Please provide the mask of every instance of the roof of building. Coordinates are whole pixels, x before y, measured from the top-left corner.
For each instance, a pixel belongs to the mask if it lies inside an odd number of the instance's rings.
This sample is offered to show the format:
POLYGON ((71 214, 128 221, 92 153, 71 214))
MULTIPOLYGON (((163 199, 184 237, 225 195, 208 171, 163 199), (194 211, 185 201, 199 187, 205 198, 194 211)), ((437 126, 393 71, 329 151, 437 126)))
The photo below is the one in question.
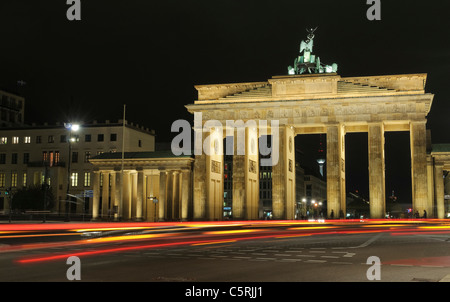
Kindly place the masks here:
MULTIPOLYGON (((174 155, 172 151, 143 151, 141 152, 124 152, 124 159, 133 159, 156 158, 191 158, 192 156, 183 154, 178 156, 174 155)), ((122 152, 112 152, 108 153, 103 153, 96 156, 90 159, 100 159, 98 160, 105 159, 121 159, 122 157, 122 152)))
MULTIPOLYGON (((14 126, 4 127, 0 127, 0 130, 26 130, 49 129, 65 129, 64 123, 58 123, 53 124, 45 123, 40 125, 34 123, 30 124, 26 124, 14 126)), ((99 122, 95 121, 87 123, 82 122, 80 123, 81 127, 85 128, 108 127, 123 127, 123 120, 119 119, 121 120, 115 121, 111 121, 107 120, 104 122, 99 122)), ((155 131, 146 127, 125 120, 125 127, 153 135, 155 135, 155 131)))

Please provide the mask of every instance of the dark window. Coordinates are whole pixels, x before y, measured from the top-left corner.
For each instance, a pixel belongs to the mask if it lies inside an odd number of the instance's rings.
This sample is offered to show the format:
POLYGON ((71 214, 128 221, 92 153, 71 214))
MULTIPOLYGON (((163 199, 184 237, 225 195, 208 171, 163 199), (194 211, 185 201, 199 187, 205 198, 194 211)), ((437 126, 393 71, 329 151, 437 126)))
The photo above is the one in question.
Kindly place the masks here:
POLYGON ((18 154, 16 153, 12 153, 12 162, 10 163, 15 164, 17 164, 18 158, 18 154))
POLYGON ((91 134, 86 134, 85 137, 85 142, 91 142, 91 134))
POLYGON ((0 164, 5 164, 6 162, 6 155, 7 154, 3 153, 1 154, 0 155, 0 164))
POLYGON ((61 135, 60 138, 60 142, 63 142, 61 143, 66 142, 67 142, 67 140, 66 135, 61 135))
POLYGON ((48 138, 48 143, 54 143, 54 136, 53 135, 49 135, 48 138))
POLYGON ((29 162, 30 154, 31 153, 24 153, 23 158, 23 163, 26 164, 29 162))
POLYGON ((138 140, 138 147, 142 147, 142 140, 138 140))
POLYGON ((72 163, 77 163, 78 161, 78 152, 74 151, 73 153, 72 151, 72 163))
POLYGON ((117 139, 117 134, 113 133, 111 134, 110 135, 110 141, 116 141, 117 139))
POLYGON ((42 137, 40 136, 36 136, 36 143, 41 143, 42 141, 42 137))
POLYGON ((98 134, 98 138, 97 141, 99 142, 103 142, 104 140, 104 134, 98 134))

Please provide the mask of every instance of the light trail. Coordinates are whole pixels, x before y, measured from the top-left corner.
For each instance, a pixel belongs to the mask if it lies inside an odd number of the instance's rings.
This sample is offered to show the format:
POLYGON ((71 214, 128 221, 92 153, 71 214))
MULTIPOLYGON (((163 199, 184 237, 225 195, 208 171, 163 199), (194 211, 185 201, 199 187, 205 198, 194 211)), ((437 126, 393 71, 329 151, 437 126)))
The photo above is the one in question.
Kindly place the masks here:
MULTIPOLYGON (((130 231, 131 234, 121 234, 121 235, 62 242, 42 243, 1 247, 0 251, 5 252, 27 249, 43 249, 51 247, 91 246, 96 249, 95 244, 113 244, 121 242, 127 242, 133 245, 121 247, 104 247, 97 250, 68 252, 63 254, 36 256, 28 257, 17 260, 17 263, 35 263, 60 259, 72 256, 87 256, 121 252, 126 251, 188 245, 194 246, 209 245, 242 241, 281 238, 289 238, 324 235, 348 234, 389 233, 393 236, 436 234, 448 234, 450 230, 450 225, 425 225, 423 224, 440 223, 435 220, 391 220, 387 221, 379 220, 333 220, 325 222, 293 221, 239 221, 228 224, 220 222, 170 223, 122 223, 118 224, 104 223, 94 224, 90 223, 65 225, 65 230, 72 233, 17 235, 10 235, 12 239, 16 236, 34 236, 38 237, 81 234, 79 232, 104 231, 130 231), (238 229, 220 230, 223 227, 233 227, 238 229), (202 231, 203 228, 220 228, 217 230, 208 230, 202 231), (153 231, 162 233, 144 233, 153 231)), ((17 232, 23 232, 31 226, 27 225, 17 232)), ((60 230, 60 226, 51 226, 56 230, 60 230)))

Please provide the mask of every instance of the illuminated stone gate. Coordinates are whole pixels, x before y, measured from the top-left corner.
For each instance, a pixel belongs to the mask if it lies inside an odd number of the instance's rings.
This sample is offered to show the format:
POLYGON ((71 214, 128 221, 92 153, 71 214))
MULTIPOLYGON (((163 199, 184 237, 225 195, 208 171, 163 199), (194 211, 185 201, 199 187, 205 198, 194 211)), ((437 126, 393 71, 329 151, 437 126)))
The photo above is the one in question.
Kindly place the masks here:
POLYGON ((272 133, 270 127, 262 129, 258 122, 264 119, 269 126, 271 121, 279 121, 279 160, 273 167, 272 194, 274 219, 294 219, 296 210, 295 191, 295 161, 293 144, 296 134, 326 134, 327 206, 328 217, 333 213, 335 218, 346 212, 345 171, 345 138, 347 133, 368 132, 370 211, 371 218, 383 218, 385 214, 385 182, 384 133, 391 131, 409 131, 411 153, 404 156, 411 156, 412 198, 413 209, 421 212, 433 213, 433 200, 428 193, 428 179, 426 143, 426 123, 434 95, 425 92, 426 74, 413 74, 353 77, 342 77, 334 72, 326 73, 296 74, 275 77, 262 82, 201 85, 195 86, 198 92, 198 99, 186 107, 189 113, 202 113, 202 125, 195 130, 202 132, 202 142, 207 139, 214 143, 205 144, 209 152, 195 155, 193 201, 194 219, 222 220, 223 201, 223 140, 215 139, 234 135, 236 151, 236 128, 227 129, 225 121, 256 121, 256 126, 245 127, 245 155, 233 155, 233 219, 258 219, 259 181, 259 152, 249 152, 257 146, 259 136, 272 133), (223 128, 213 127, 205 123, 211 120, 219 121, 223 128))

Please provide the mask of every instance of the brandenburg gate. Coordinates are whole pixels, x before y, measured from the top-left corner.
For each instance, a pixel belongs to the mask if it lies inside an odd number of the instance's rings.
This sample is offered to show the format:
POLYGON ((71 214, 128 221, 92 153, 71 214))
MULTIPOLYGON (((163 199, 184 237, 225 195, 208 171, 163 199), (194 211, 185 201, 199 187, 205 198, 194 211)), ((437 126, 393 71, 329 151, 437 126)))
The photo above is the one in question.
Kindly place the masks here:
POLYGON ((410 131, 410 137, 413 210, 432 213, 433 201, 428 194, 428 179, 426 141, 426 123, 434 95, 425 92, 426 74, 416 74, 350 77, 342 77, 337 74, 337 64, 325 65, 313 53, 314 29, 310 29, 306 41, 301 41, 299 55, 294 59, 294 66, 288 66, 288 75, 272 77, 266 81, 260 82, 202 85, 195 86, 198 92, 198 100, 186 107, 191 114, 201 113, 203 123, 195 128, 198 137, 215 142, 206 144, 209 152, 195 155, 193 189, 194 219, 222 220, 223 188, 223 142, 220 138, 231 135, 234 139, 234 148, 241 146, 245 150, 244 154, 233 154, 233 176, 232 206, 234 219, 258 219, 259 181, 259 152, 254 152, 259 136, 269 134, 278 139, 271 144, 278 144, 279 156, 272 168, 272 210, 274 219, 295 219, 295 164, 294 137, 300 134, 326 134, 327 206, 327 216, 339 217, 346 212, 345 138, 347 133, 368 132, 368 143, 370 218, 385 218, 385 163, 384 152, 385 144, 384 133, 390 131, 410 131), (261 127, 259 122, 245 128, 245 142, 236 142, 236 129, 209 127, 213 119, 217 124, 226 125, 228 120, 248 122, 265 120, 267 125, 277 122, 278 128, 261 127), (222 129, 223 133, 217 133, 217 129, 222 129))
MULTIPOLYGON (((385 218, 385 184, 384 133, 390 131, 410 131, 413 209, 422 213, 424 209, 429 213, 433 212, 433 201, 428 199, 427 176, 426 130, 426 118, 431 106, 434 95, 425 92, 426 74, 387 75, 383 76, 345 77, 331 73, 276 76, 263 82, 206 85, 197 85, 198 99, 194 103, 186 106, 190 113, 202 113, 202 121, 216 120, 225 125, 227 120, 257 121, 266 119, 268 124, 274 120, 279 121, 279 161, 272 169, 273 211, 274 219, 295 219, 295 159, 293 144, 295 136, 301 134, 326 134, 327 206, 327 215, 345 213, 346 200, 345 183, 345 138, 347 133, 368 132, 368 146, 370 205, 370 218, 385 218)), ((211 144, 211 154, 195 155, 193 196, 194 206, 194 219, 221 219, 223 198, 223 152, 214 152, 222 148, 222 140, 215 140, 220 144, 218 149, 211 144)), ((233 218, 238 219, 258 219, 257 210, 259 195, 259 175, 258 170, 259 154, 247 152, 243 155, 233 155, 233 218)), ((249 150, 257 142, 261 132, 271 134, 269 129, 259 129, 258 122, 254 128, 246 127, 245 150, 249 150)), ((203 139, 209 136, 214 141, 214 128, 208 132, 203 131, 203 139)), ((230 134, 224 126, 222 137, 230 134)))

